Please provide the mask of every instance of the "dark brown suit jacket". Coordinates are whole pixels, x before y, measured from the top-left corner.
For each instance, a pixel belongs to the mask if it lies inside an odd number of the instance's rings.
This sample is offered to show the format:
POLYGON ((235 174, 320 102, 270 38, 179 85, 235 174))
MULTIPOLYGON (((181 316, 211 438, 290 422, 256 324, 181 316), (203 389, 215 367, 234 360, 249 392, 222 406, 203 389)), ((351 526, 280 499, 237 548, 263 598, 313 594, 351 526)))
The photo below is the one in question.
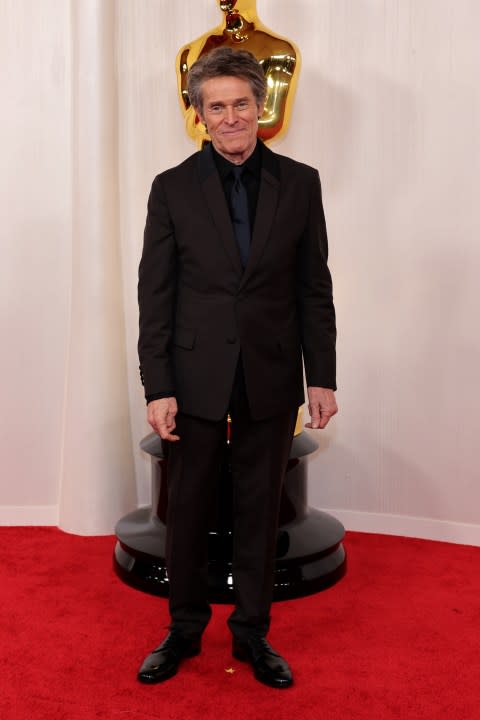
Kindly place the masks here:
POLYGON ((308 385, 335 388, 335 318, 330 274, 327 265, 328 247, 318 171, 263 147, 262 173, 248 265, 243 271, 225 197, 209 145, 177 166, 155 177, 149 199, 143 252, 139 272, 140 335, 139 340, 140 372, 147 396, 174 388, 180 412, 218 421, 226 414, 240 350, 251 414, 255 420, 267 418, 303 402, 302 351, 308 385))

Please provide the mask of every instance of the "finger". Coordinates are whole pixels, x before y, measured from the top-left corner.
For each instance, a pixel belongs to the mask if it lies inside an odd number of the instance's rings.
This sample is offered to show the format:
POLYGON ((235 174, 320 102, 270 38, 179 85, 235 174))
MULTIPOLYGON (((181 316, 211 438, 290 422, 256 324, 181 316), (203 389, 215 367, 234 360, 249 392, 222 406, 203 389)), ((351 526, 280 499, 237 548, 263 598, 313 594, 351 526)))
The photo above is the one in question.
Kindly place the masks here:
POLYGON ((155 419, 151 418, 153 419, 148 418, 148 422, 154 431, 155 433, 159 434, 158 428, 156 423, 155 419))
POLYGON ((320 422, 319 424, 319 428, 322 429, 326 427, 329 421, 331 416, 330 414, 325 412, 321 412, 320 422))
POLYGON ((159 427, 157 433, 163 440, 172 441, 177 441, 181 438, 178 435, 172 434, 171 430, 173 429, 168 427, 164 424, 159 427))
POLYGON ((175 423, 173 418, 174 417, 170 418, 169 413, 152 413, 152 415, 146 418, 156 433, 160 434, 160 428, 165 426, 170 429, 175 429, 175 423))
POLYGON ((175 442, 180 440, 180 438, 178 435, 174 435, 170 433, 166 432, 165 434, 160 433, 160 437, 164 440, 171 442, 175 442))
POLYGON ((326 427, 330 419, 335 412, 332 412, 324 410, 320 410, 319 418, 317 423, 314 423, 313 416, 311 422, 305 424, 305 427, 312 429, 322 429, 326 427))
POLYGON ((306 426, 315 429, 320 428, 320 418, 321 420, 319 404, 309 405, 309 406, 309 411, 311 418, 311 422, 306 426))
POLYGON ((158 433, 162 439, 169 441, 177 441, 181 438, 179 436, 172 433, 176 426, 176 425, 172 418, 172 421, 162 422, 164 423, 159 423, 158 433))

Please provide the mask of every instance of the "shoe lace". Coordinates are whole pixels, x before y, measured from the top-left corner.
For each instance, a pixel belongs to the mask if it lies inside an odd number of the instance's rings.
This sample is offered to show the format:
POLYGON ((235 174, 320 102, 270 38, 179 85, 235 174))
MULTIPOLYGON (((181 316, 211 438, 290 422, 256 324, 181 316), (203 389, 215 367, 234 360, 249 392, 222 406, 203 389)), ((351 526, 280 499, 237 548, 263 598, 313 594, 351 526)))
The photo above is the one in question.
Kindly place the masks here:
POLYGON ((279 656, 278 654, 271 646, 264 636, 255 635, 249 640, 249 644, 254 655, 262 655, 266 653, 272 655, 279 656))

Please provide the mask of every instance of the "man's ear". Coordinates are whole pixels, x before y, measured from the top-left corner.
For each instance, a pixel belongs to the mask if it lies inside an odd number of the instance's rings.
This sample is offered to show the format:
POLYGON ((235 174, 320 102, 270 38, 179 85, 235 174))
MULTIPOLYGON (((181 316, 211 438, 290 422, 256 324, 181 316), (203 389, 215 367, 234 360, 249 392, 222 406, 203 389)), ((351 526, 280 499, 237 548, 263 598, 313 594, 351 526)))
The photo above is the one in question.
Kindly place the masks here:
POLYGON ((260 103, 262 104, 257 105, 257 111, 258 109, 257 116, 259 120, 262 116, 264 112, 265 107, 265 103, 260 103))
POLYGON ((194 108, 197 116, 202 123, 206 126, 207 125, 204 117, 202 112, 196 108, 194 108))

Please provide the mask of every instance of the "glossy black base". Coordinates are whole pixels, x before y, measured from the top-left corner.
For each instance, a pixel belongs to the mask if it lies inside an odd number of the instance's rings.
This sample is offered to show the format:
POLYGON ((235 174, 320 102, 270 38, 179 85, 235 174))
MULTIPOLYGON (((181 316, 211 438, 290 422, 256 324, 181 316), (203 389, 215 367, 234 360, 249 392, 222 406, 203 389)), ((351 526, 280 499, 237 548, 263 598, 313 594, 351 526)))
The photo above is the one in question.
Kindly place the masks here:
MULTIPOLYGON (((344 535, 343 525, 330 514, 308 507, 306 495, 306 455, 318 447, 308 434, 302 433, 294 439, 282 494, 274 580, 274 600, 294 598, 318 592, 336 583, 346 573, 346 556, 342 542, 344 535)), ((166 465, 161 442, 153 433, 142 441, 141 447, 152 456, 152 476, 153 506, 139 509, 121 518, 116 527, 117 542, 114 555, 114 567, 120 578, 133 587, 163 597, 168 597, 168 578, 165 565, 166 465)), ((216 506, 212 508, 209 537, 209 602, 233 603, 233 592, 231 568, 232 546, 231 519, 231 486, 229 480, 229 448, 226 444, 222 477, 216 506)))
MULTIPOLYGON (((274 579, 274 600, 288 599, 312 594, 335 584, 346 573, 346 555, 341 541, 331 544, 332 539, 343 536, 343 526, 338 527, 335 518, 321 511, 311 510, 303 525, 281 530, 279 534, 279 544, 290 544, 289 559, 277 560, 274 579), (306 540, 307 535, 312 541, 315 537, 315 548, 306 540), (294 556, 295 546, 301 554, 294 556)), ((152 521, 150 508, 142 508, 124 517, 117 526, 117 537, 130 538, 127 542, 119 540, 115 546, 114 564, 117 574, 128 584, 143 591, 164 597, 168 597, 168 580, 163 553, 165 545, 165 529, 152 521), (161 549, 156 556, 144 551, 152 545, 161 549)), ((215 603, 232 603, 233 599, 231 564, 227 562, 213 561, 209 565, 209 601, 215 603)))

